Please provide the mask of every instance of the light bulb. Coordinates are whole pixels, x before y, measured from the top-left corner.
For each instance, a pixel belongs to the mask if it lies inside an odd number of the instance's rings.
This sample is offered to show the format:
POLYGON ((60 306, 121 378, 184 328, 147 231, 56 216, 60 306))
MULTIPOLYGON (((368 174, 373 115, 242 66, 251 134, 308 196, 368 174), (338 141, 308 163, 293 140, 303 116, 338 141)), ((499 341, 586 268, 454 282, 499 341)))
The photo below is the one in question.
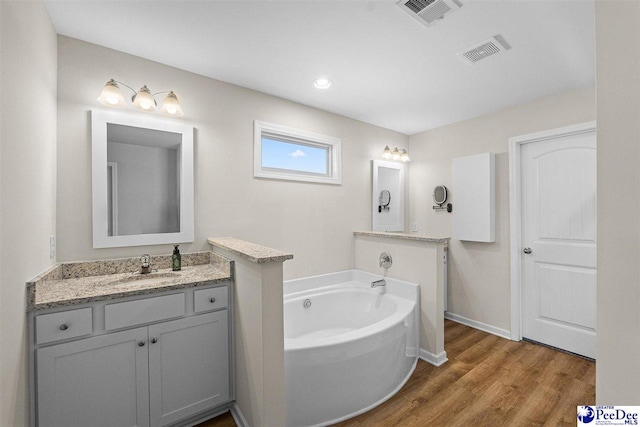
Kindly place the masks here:
POLYGON ((115 80, 111 79, 104 86, 100 95, 97 99, 101 104, 112 107, 124 107, 125 103, 122 93, 118 85, 115 80))
POLYGON ((397 147, 392 151, 392 156, 393 160, 398 160, 400 157, 400 153, 397 147))
POLYGON ((388 145, 386 145, 383 152, 382 156, 383 158, 388 160, 392 158, 392 152, 388 145))
POLYGON ((177 97, 172 90, 165 98, 162 103, 161 110, 166 114, 172 116, 177 116, 179 117, 184 115, 177 97))
POLYGON ((146 111, 155 110, 157 105, 149 89, 145 84, 133 98, 133 105, 137 108, 146 111))
POLYGON ((319 89, 327 89, 331 86, 331 82, 328 78, 324 77, 319 77, 321 78, 317 78, 314 82, 314 86, 319 89))
POLYGON ((408 153, 406 149, 402 149, 401 151, 400 158, 401 161, 406 162, 410 161, 410 159, 408 153))

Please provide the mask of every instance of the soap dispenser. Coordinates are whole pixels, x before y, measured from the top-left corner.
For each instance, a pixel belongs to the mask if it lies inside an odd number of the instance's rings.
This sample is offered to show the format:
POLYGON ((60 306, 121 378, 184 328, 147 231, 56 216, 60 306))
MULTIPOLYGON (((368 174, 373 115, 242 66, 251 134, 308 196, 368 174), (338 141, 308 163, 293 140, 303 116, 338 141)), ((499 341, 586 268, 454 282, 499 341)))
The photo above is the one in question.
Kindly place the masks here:
POLYGON ((174 245, 174 248, 172 256, 172 270, 175 271, 180 271, 181 269, 181 255, 178 248, 179 245, 174 245))

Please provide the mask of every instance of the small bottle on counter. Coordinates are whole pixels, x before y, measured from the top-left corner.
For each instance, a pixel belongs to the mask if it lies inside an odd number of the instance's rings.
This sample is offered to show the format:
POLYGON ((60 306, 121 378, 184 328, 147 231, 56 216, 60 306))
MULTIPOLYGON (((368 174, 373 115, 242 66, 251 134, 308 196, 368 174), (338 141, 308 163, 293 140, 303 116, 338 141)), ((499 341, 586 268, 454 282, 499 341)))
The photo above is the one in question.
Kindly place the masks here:
POLYGON ((181 255, 178 248, 179 245, 174 245, 174 248, 172 256, 172 270, 175 271, 180 271, 181 269, 181 255))

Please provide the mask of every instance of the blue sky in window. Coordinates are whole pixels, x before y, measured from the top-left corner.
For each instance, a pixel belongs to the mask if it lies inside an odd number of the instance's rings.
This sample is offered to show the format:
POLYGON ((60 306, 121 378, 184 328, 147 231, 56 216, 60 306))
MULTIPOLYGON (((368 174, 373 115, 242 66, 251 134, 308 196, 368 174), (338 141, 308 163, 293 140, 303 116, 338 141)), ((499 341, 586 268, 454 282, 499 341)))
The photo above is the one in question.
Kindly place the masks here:
POLYGON ((262 139, 262 167, 283 169, 323 174, 327 174, 327 158, 328 150, 304 145, 274 140, 264 137, 262 139))

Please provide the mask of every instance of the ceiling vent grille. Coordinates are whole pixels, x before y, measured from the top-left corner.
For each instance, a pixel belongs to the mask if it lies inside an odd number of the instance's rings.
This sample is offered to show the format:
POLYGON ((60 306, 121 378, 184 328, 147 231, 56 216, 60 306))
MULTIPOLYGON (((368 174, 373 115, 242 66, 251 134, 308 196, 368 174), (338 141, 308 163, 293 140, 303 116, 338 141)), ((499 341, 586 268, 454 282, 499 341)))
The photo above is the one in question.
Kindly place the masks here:
POLYGON ((458 9, 463 5, 456 0, 400 0, 395 4, 401 9, 425 26, 430 26, 443 18, 447 15, 458 9))
POLYGON ((490 39, 477 44, 458 54, 458 56, 466 62, 472 64, 488 57, 507 50, 506 44, 498 40, 497 36, 495 36, 490 39))

